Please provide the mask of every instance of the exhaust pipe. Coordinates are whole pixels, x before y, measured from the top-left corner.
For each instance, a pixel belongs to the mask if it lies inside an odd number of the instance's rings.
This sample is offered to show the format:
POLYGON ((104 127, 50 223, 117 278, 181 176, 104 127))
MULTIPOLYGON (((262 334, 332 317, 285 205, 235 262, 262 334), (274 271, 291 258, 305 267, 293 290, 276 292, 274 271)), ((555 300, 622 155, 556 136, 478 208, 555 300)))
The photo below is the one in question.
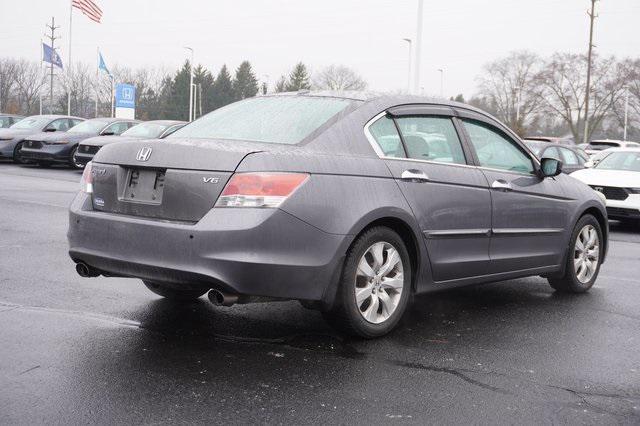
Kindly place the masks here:
POLYGON ((76 272, 82 277, 88 278, 89 277, 96 277, 100 275, 99 271, 95 269, 83 262, 80 262, 76 264, 76 272))
POLYGON ((212 304, 218 306, 222 306, 229 307, 233 305, 238 302, 240 296, 233 294, 226 293, 213 289, 208 292, 208 297, 212 304))

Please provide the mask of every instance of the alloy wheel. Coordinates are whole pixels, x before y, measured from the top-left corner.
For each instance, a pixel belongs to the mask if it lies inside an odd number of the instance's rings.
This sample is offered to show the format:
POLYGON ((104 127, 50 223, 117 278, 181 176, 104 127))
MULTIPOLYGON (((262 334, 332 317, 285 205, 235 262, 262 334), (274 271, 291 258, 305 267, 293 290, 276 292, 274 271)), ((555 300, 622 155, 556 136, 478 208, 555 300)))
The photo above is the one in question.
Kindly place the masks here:
POLYGON ((367 249, 360 259, 356 273, 354 293, 357 309, 365 320, 371 323, 378 324, 387 320, 395 311, 401 299, 404 283, 403 264, 398 250, 391 244, 387 242, 376 242, 367 249))
POLYGON ((582 283, 588 283, 593 277, 597 270, 599 261, 599 236, 594 226, 589 224, 582 228, 576 239, 574 251, 574 269, 577 279, 582 283))

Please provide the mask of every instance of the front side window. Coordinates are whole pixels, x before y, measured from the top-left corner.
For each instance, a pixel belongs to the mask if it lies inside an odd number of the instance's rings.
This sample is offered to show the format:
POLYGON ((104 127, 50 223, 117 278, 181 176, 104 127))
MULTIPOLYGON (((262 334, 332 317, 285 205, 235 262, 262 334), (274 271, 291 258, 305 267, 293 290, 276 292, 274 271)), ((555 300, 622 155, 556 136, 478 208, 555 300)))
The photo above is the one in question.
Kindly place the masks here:
POLYGON ((119 135, 126 131, 129 127, 127 122, 116 122, 118 123, 114 123, 108 127, 102 132, 105 133, 109 133, 115 135, 119 135))
POLYGON ((519 148, 516 143, 505 136, 498 130, 492 127, 476 121, 468 120, 463 120, 464 126, 470 138, 472 144, 477 154, 481 166, 490 168, 525 173, 534 173, 533 163, 530 157, 519 148))
POLYGON ((447 117, 433 117, 426 116, 422 117, 408 117, 398 118, 397 122, 404 141, 408 157, 415 159, 439 162, 461 164, 466 164, 462 146, 452 121, 447 117))
POLYGON ((570 150, 565 148, 561 148, 562 154, 564 161, 565 164, 570 165, 581 165, 581 162, 579 158, 574 152, 570 150))
POLYGON ((543 153, 541 157, 542 158, 550 158, 562 161, 562 160, 560 152, 557 147, 548 147, 543 153))
POLYGON ((238 140, 268 143, 295 144, 301 141, 324 124, 331 118, 357 101, 339 98, 302 96, 267 96, 252 98, 231 104, 210 113, 171 134, 168 138, 193 138, 238 140))
POLYGON ((46 127, 49 129, 54 129, 57 131, 65 131, 69 129, 69 123, 67 119, 59 119, 55 120, 46 127))
POLYGON ((384 116, 369 126, 369 131, 372 136, 383 153, 385 157, 405 158, 405 155, 401 140, 392 118, 384 116))

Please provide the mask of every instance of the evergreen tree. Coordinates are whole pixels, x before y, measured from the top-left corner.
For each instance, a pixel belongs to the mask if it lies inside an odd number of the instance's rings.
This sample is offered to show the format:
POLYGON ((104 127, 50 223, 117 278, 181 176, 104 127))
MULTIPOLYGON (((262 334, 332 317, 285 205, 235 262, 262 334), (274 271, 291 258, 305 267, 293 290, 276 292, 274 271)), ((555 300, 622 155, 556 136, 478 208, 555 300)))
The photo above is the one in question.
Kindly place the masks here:
POLYGON ((297 91, 301 90, 310 89, 310 79, 308 71, 305 65, 300 61, 294 68, 292 72, 290 73, 288 81, 286 85, 286 91, 297 91))
POLYGON ((196 91, 197 95, 196 102, 196 118, 207 113, 214 109, 212 101, 212 94, 214 82, 214 78, 210 71, 204 68, 201 64, 194 69, 194 84, 196 84, 196 91))
POLYGON ((216 109, 231 103, 235 100, 232 80, 227 68, 224 64, 214 82, 212 88, 211 104, 213 109, 216 109))
POLYGON ((166 107, 166 116, 171 117, 174 119, 187 121, 189 114, 189 89, 191 66, 188 59, 177 72, 172 81, 169 96, 169 103, 166 107))
POLYGON ((233 82, 233 86, 236 100, 239 100, 255 96, 258 91, 258 81, 253 71, 249 61, 243 61, 236 71, 235 78, 233 82))

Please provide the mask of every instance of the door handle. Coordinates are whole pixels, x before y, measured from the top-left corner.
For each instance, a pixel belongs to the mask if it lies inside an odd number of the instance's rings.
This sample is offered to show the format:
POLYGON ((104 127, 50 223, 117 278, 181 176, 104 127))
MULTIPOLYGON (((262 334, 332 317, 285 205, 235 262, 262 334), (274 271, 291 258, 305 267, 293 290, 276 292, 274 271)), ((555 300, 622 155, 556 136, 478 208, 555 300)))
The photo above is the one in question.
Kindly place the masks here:
POLYGON ((493 189, 497 189, 505 191, 509 191, 512 190, 511 184, 508 182, 502 179, 498 179, 493 182, 491 186, 493 189))
POLYGON ((423 172, 419 170, 415 169, 410 169, 402 172, 401 177, 402 180, 406 180, 420 182, 425 182, 429 180, 429 177, 423 172))

